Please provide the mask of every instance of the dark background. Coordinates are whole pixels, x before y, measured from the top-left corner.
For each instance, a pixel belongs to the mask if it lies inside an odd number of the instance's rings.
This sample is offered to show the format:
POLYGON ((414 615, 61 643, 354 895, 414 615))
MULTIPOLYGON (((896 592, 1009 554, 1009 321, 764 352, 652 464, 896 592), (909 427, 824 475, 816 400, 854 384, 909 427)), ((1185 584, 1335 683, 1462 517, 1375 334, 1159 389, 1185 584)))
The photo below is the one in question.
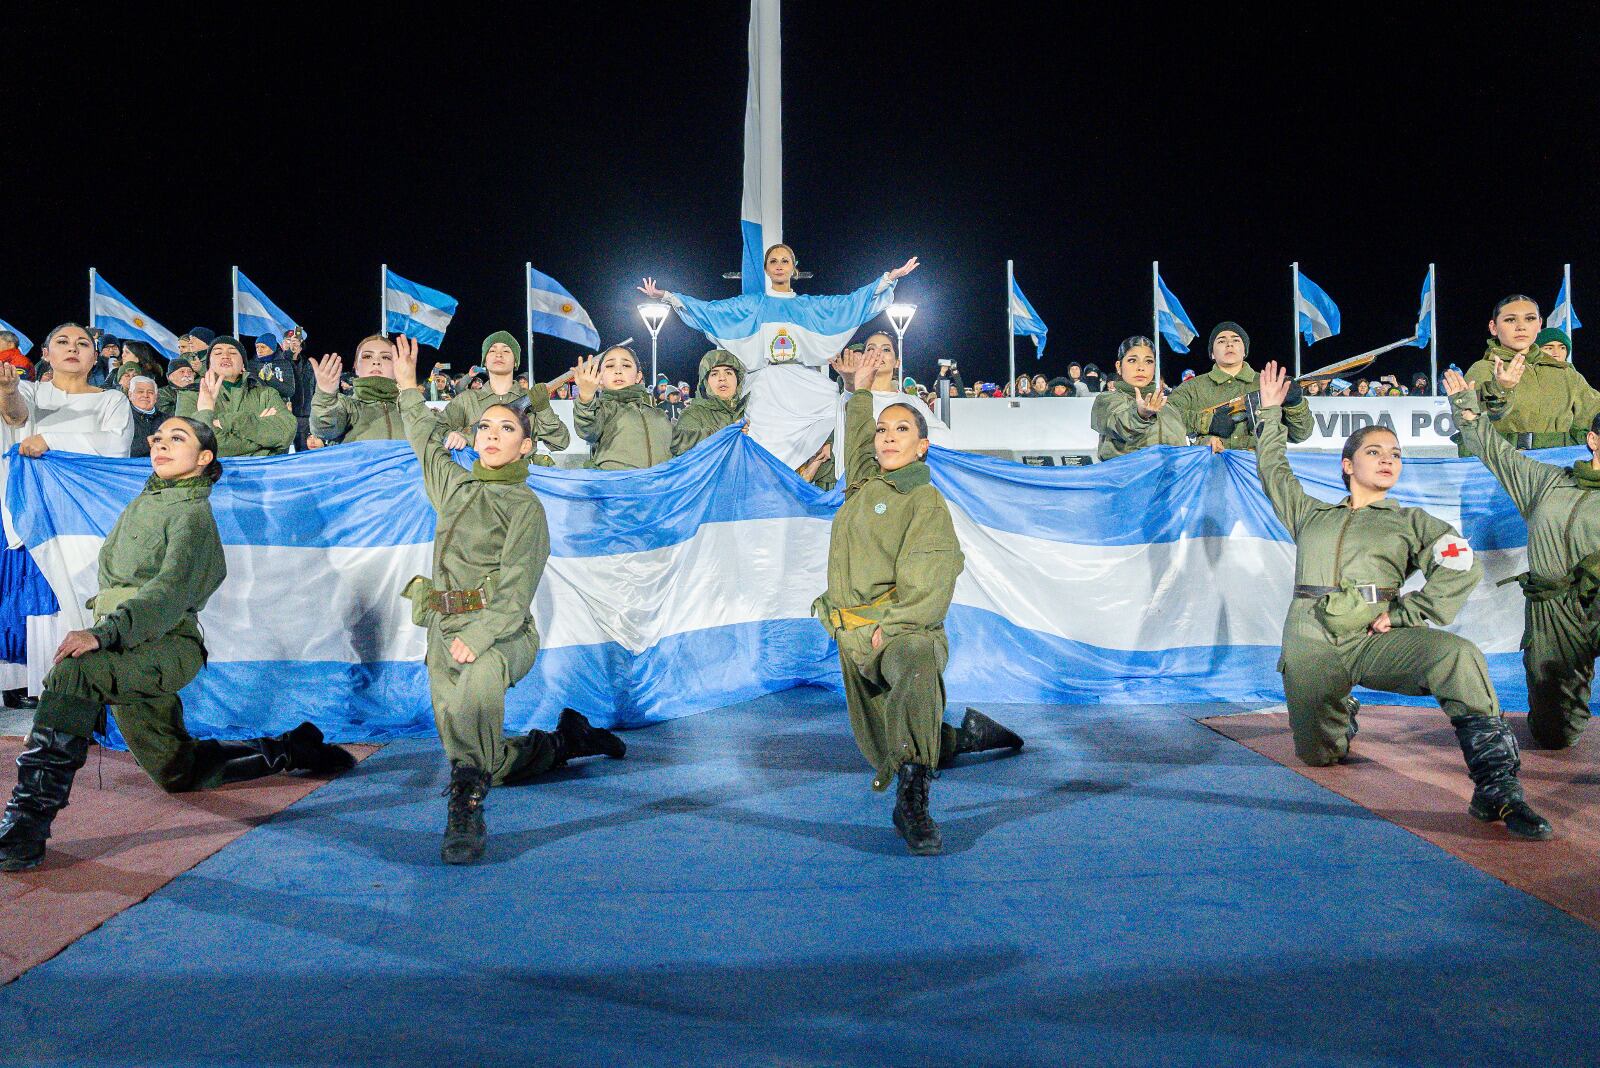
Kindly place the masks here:
MULTIPOLYGON (((1248 327, 1255 364, 1291 353, 1290 261, 1294 260, 1342 306, 1345 333, 1306 352, 1307 367, 1411 334, 1426 264, 1438 262, 1441 364, 1477 358, 1493 301, 1524 289, 1548 309, 1570 260, 1579 315, 1600 316, 1600 277, 1584 261, 1596 220, 1592 9, 1546 5, 1466 17, 1458 7, 1373 15, 1333 5, 1187 12, 1129 6, 1092 14, 1031 4, 954 5, 794 0, 784 6, 785 236, 816 276, 801 292, 846 292, 914 253, 924 264, 899 290, 921 308, 907 338, 908 372, 927 380, 938 356, 958 357, 969 381, 1005 374, 1004 260, 1052 331, 1044 361, 1019 337, 1018 368, 1060 373, 1070 358, 1109 363, 1122 336, 1149 332, 1152 258, 1203 332, 1225 317, 1248 327)), ((235 263, 312 333, 311 350, 344 352, 378 325, 378 264, 461 299, 443 351, 460 368, 476 359, 478 339, 498 327, 522 334, 524 260, 564 282, 610 338, 647 335, 634 312, 638 276, 706 298, 734 293, 720 273, 737 268, 748 3, 716 3, 376 9, 345 25, 321 11, 170 6, 111 14, 79 5, 10 4, 0 19, 8 71, 0 90, 0 313, 38 340, 56 321, 84 316, 90 265, 168 328, 229 327, 229 266, 235 263)), ((705 343, 671 319, 661 337, 664 370, 687 378, 705 343)), ((536 370, 550 378, 579 354, 576 345, 540 338, 536 370)), ((1382 359, 1380 372, 1425 368, 1426 350, 1407 348, 1382 359)), ((1576 365, 1593 370, 1580 333, 1576 365)))

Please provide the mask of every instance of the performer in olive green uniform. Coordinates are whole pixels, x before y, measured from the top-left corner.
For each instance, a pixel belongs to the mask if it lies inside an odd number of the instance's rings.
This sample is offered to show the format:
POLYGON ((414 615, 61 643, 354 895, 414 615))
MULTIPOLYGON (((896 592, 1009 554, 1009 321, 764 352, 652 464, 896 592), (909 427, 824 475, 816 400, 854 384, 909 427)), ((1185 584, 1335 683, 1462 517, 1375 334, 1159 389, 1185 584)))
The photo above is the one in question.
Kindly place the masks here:
POLYGON ((556 733, 538 731, 509 740, 504 737, 505 692, 531 670, 540 642, 530 610, 551 546, 543 507, 527 485, 532 438, 526 411, 497 404, 483 413, 473 443, 480 456, 469 473, 454 461, 439 439, 437 418, 427 406, 416 383, 416 343, 408 337, 396 338, 395 370, 405 431, 421 463, 425 488, 438 516, 432 579, 414 578, 404 593, 413 603, 413 621, 428 630, 426 659, 436 725, 452 767, 449 813, 441 857, 450 864, 479 860, 487 843, 482 803, 491 784, 520 783, 574 758, 598 754, 622 757, 625 746, 613 733, 591 727, 578 712, 564 709, 556 733))
POLYGON ((196 741, 186 731, 178 692, 200 673, 207 656, 197 615, 227 575, 223 552, 208 497, 221 472, 215 435, 207 424, 184 418, 168 418, 151 438, 150 458, 154 472, 142 492, 122 512, 99 553, 99 593, 89 602, 97 620, 90 629, 69 632, 57 652, 55 665, 45 680, 31 732, 18 759, 18 782, 0 824, 0 870, 24 870, 40 864, 55 814, 67 804, 74 774, 85 762, 92 733, 105 728, 105 705, 114 704, 116 721, 135 759, 157 784, 169 792, 203 789, 283 771, 348 769, 354 763, 347 751, 325 744, 316 726, 306 722, 285 735, 242 742, 196 741))
POLYGON ((354 366, 356 376, 351 395, 344 395, 341 388, 343 365, 338 353, 328 354, 312 362, 316 383, 309 422, 309 433, 329 444, 381 440, 403 440, 404 436, 393 369, 394 345, 385 335, 368 336, 359 343, 354 366))
POLYGON ((273 388, 252 379, 245 374, 244 347, 237 339, 224 336, 214 339, 208 350, 208 372, 201 378, 197 392, 177 392, 177 415, 193 417, 214 427, 221 457, 260 456, 288 453, 298 426, 293 413, 285 407, 281 395, 273 388))
MULTIPOLYGON (((1259 375, 1245 362, 1249 347, 1249 335, 1235 322, 1223 322, 1214 327, 1209 339, 1209 351, 1216 366, 1175 388, 1169 398, 1169 404, 1182 419, 1187 432, 1215 449, 1256 449, 1255 435, 1247 419, 1233 416, 1225 408, 1210 412, 1205 409, 1257 392, 1259 375)), ((1315 426, 1309 406, 1298 387, 1292 387, 1283 412, 1290 442, 1297 443, 1310 438, 1315 426)))
POLYGON ((1190 443, 1182 419, 1171 405, 1160 383, 1155 380, 1156 367, 1153 343, 1143 336, 1133 336, 1121 342, 1115 366, 1119 376, 1110 389, 1096 396, 1091 412, 1091 428, 1100 435, 1096 458, 1102 461, 1157 445, 1181 446, 1190 443))
POLYGON ((727 426, 745 418, 746 400, 742 395, 746 372, 740 359, 728 350, 716 349, 705 353, 700 362, 697 396, 688 403, 673 429, 671 443, 672 455, 680 455, 727 426))
MULTIPOLYGON (((440 413, 440 423, 446 434, 446 448, 454 450, 466 447, 483 412, 495 404, 515 407, 525 397, 536 442, 544 444, 550 452, 561 452, 570 446, 571 433, 550 405, 550 386, 534 382, 527 390, 518 384, 515 377, 522 357, 521 343, 508 331, 495 331, 482 341, 481 358, 488 377, 487 386, 477 390, 468 389, 457 394, 440 413)), ((530 462, 543 466, 554 466, 554 461, 549 455, 535 451, 530 462)))
POLYGON ((870 384, 878 359, 869 356, 850 368, 856 388, 845 409, 850 483, 831 530, 827 592, 814 603, 813 610, 837 644, 852 729, 860 750, 874 770, 873 789, 882 790, 898 775, 894 824, 914 854, 941 852, 940 831, 927 810, 931 772, 961 752, 1021 747, 1023 739, 971 708, 959 731, 944 724, 945 693, 942 672, 949 654, 944 621, 964 560, 944 497, 933 485, 924 459, 928 445, 925 418, 909 404, 890 404, 874 421, 870 384))
POLYGON ((1590 717, 1589 701, 1596 657, 1600 655, 1600 624, 1596 617, 1596 595, 1600 588, 1600 435, 1598 418, 1585 435, 1592 457, 1569 468, 1538 462, 1522 455, 1481 416, 1482 406, 1474 388, 1454 370, 1445 375, 1445 386, 1454 407, 1464 453, 1480 457, 1504 488, 1527 523, 1529 571, 1517 577, 1526 597, 1523 648, 1529 700, 1528 726, 1535 741, 1543 748, 1568 748, 1578 740, 1590 717))
POLYGON ((647 468, 671 458, 672 425, 666 415, 655 407, 643 385, 637 357, 629 348, 619 346, 580 361, 572 373, 579 392, 574 405, 575 430, 591 445, 592 450, 586 468, 605 470, 626 470, 647 468))
POLYGON ((1544 350, 1540 344, 1542 319, 1536 302, 1525 296, 1515 294, 1499 302, 1489 324, 1491 339, 1484 357, 1467 369, 1466 380, 1479 388, 1482 404, 1494 428, 1520 448, 1550 448, 1582 443, 1588 427, 1600 410, 1600 392, 1595 391, 1566 358, 1544 350), (1515 376, 1509 371, 1514 359, 1524 357, 1515 376))
POLYGON ((1266 495, 1296 543, 1295 590, 1284 628, 1280 663, 1296 753, 1306 763, 1321 767, 1344 759, 1357 726, 1346 700, 1355 684, 1408 695, 1433 695, 1450 717, 1476 788, 1468 812, 1483 821, 1504 820, 1509 831, 1525 838, 1549 838, 1550 825, 1524 802, 1518 777, 1520 758, 1514 736, 1502 717, 1481 651, 1465 638, 1427 626, 1450 623, 1482 575, 1469 544, 1450 525, 1420 509, 1399 506, 1386 499, 1403 466, 1398 441, 1389 429, 1371 425, 1352 434, 1345 444, 1342 464, 1349 495, 1336 505, 1306 495, 1288 463, 1281 405, 1289 385, 1287 373, 1269 363, 1262 376, 1258 473, 1266 495), (1398 592, 1412 572, 1421 570, 1426 580, 1421 589, 1403 596, 1398 592))

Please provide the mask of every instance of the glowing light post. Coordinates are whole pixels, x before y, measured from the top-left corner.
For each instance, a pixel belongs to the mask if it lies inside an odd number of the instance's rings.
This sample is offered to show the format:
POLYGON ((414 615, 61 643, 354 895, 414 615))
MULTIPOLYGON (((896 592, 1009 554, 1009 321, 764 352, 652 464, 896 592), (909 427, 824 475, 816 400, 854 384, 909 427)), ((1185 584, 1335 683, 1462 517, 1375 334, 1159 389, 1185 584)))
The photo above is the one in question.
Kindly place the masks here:
POLYGON ((897 372, 895 386, 896 393, 903 389, 904 373, 904 335, 917 309, 917 305, 908 303, 891 304, 886 313, 897 336, 897 372))
POLYGON ((638 305, 638 311, 650 334, 652 352, 651 369, 648 390, 653 397, 656 389, 657 375, 657 339, 661 328, 670 311, 670 306, 664 302, 649 302, 638 305))

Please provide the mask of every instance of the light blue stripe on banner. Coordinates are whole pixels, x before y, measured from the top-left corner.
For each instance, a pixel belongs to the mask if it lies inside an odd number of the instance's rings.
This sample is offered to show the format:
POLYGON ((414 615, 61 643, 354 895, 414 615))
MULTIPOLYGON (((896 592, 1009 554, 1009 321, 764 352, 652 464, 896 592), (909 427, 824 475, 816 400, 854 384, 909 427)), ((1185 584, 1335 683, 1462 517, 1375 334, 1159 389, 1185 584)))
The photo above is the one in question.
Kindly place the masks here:
MULTIPOLYGON (((598 725, 633 727, 694 714, 804 684, 841 688, 834 646, 814 619, 790 619, 724 626, 669 636, 641 655, 611 643, 540 650, 532 672, 507 693, 506 733, 553 728, 563 707, 574 707, 598 725)), ((426 670, 421 662, 348 663, 283 661, 211 662, 182 694, 186 726, 198 737, 240 738, 285 732, 307 718, 318 724, 331 739, 347 742, 376 742, 434 733, 426 670)), ((126 748, 113 728, 108 740, 119 748, 126 748)))
POLYGON ((748 294, 762 294, 765 290, 763 231, 761 223, 747 220, 740 220, 743 251, 741 265, 741 292, 748 294))

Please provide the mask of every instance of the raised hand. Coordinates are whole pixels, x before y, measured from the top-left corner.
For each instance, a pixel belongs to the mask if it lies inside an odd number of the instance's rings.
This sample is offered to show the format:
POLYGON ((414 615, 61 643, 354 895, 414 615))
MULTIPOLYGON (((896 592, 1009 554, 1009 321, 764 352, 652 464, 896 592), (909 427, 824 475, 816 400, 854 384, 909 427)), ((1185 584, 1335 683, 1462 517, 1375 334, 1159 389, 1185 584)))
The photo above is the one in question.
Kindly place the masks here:
POLYGON ((852 371, 853 383, 852 390, 870 390, 878 371, 883 364, 885 358, 879 353, 863 354, 860 362, 852 371))
POLYGON ((642 293, 653 300, 663 300, 667 291, 661 289, 653 278, 649 277, 642 278, 642 284, 636 288, 642 293))
POLYGON ((1288 395, 1291 383, 1287 371, 1275 362, 1269 362, 1260 373, 1259 384, 1260 403, 1264 407, 1282 406, 1288 395))
POLYGON ((1451 368, 1443 374, 1443 384, 1447 396, 1454 396, 1459 393, 1473 389, 1472 384, 1466 379, 1462 373, 1451 368))
POLYGON ((1164 392, 1161 384, 1157 383, 1152 392, 1147 398, 1138 388, 1133 391, 1138 412, 1144 418, 1153 418, 1166 404, 1168 399, 1164 392))
POLYGON ((223 389, 223 377, 220 371, 212 370, 206 372, 200 380, 196 404, 197 410, 214 410, 216 402, 223 389))
POLYGON ((891 280, 897 280, 906 276, 916 270, 919 265, 918 257, 912 255, 901 267, 890 270, 889 275, 891 280))
POLYGON ((339 354, 333 353, 311 361, 313 367, 317 389, 326 393, 338 395, 343 367, 339 354))
POLYGON ((8 396, 17 392, 20 379, 20 372, 14 365, 7 363, 0 363, 0 395, 8 396))
POLYGON ((1503 388, 1508 390, 1514 389, 1519 382, 1525 370, 1526 360, 1522 354, 1517 354, 1509 363, 1505 363, 1502 359, 1497 356, 1494 362, 1494 379, 1503 388))
POLYGON ((454 430, 446 434, 444 441, 444 445, 446 449, 453 452, 466 448, 468 444, 467 440, 463 434, 454 430))
POLYGON ((592 355, 580 359, 571 372, 573 380, 578 388, 580 401, 587 403, 592 400, 601 387, 600 375, 601 361, 599 355, 592 355))
POLYGON ((397 335, 394 340, 396 352, 393 362, 393 366, 397 388, 402 391, 418 388, 417 378, 418 345, 415 339, 404 335, 397 335))

